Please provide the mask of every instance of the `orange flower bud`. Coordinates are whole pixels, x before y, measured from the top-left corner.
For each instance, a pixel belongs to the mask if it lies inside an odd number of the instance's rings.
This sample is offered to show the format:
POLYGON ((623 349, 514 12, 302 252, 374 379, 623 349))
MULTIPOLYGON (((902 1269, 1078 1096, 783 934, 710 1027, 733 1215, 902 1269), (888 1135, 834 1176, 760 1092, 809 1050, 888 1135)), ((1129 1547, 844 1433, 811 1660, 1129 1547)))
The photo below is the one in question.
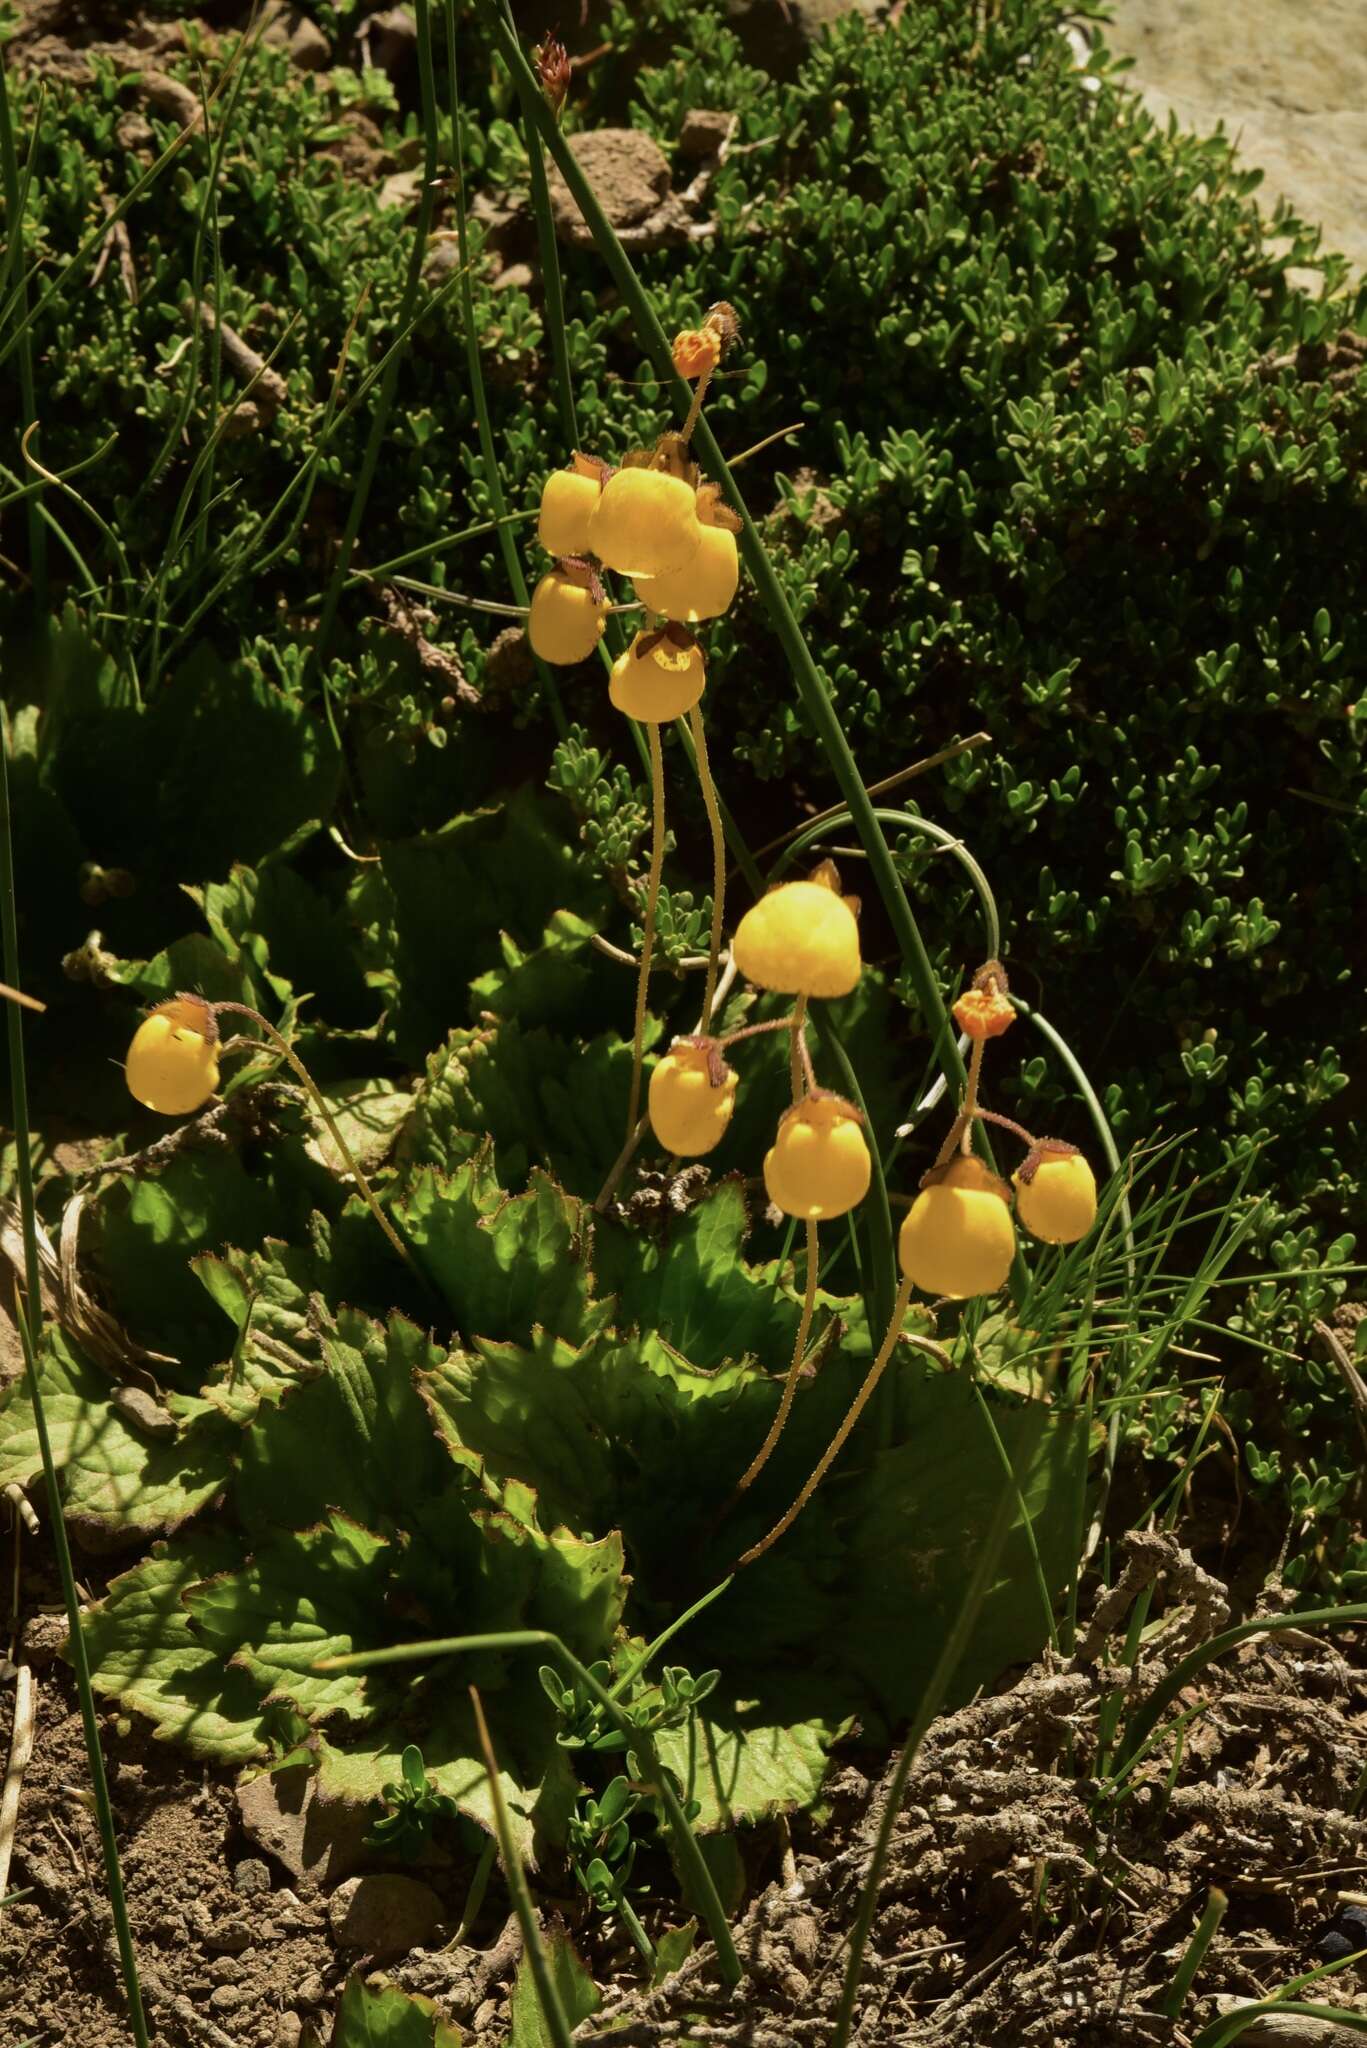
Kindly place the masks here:
POLYGON ((706 327, 698 330, 684 330, 675 337, 672 352, 674 367, 681 376, 691 381, 695 381, 715 369, 720 361, 723 343, 721 335, 713 328, 706 327))

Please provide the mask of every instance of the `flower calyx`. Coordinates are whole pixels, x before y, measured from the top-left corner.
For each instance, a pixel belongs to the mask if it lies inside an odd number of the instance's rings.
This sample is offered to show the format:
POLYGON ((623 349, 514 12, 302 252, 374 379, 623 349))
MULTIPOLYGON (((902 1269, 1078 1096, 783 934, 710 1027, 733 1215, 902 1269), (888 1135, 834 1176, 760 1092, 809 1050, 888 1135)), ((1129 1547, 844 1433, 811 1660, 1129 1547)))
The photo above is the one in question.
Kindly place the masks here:
POLYGON ((962 1030, 973 1040, 982 1041, 1002 1035, 1015 1022, 1017 1013, 1009 1000, 1007 976, 1000 963, 994 960, 985 963, 974 976, 971 986, 953 1005, 952 1014, 962 1030))
POLYGON ((725 502, 721 485, 706 480, 698 484, 696 506, 698 519, 701 525, 722 528, 735 535, 743 531, 743 519, 725 502))
POLYGON ((568 580, 585 589, 589 592, 595 604, 606 604, 607 596, 599 574, 598 566, 591 557, 571 554, 557 558, 557 568, 568 580))
POLYGON ((720 1088, 732 1072, 725 1059, 722 1041, 710 1034, 697 1033, 681 1035, 673 1040, 673 1047, 686 1047, 706 1054, 709 1085, 714 1088, 720 1088))

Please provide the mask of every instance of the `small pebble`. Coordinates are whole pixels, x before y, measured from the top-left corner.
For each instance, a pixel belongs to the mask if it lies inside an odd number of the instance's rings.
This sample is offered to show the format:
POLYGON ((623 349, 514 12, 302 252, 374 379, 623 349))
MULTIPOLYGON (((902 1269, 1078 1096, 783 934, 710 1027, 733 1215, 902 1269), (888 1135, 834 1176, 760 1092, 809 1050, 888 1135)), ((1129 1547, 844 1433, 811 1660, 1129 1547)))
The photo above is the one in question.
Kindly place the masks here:
POLYGON ((1321 1936, 1316 1945, 1317 1952, 1324 1961, 1334 1961, 1353 1953, 1358 1944, 1344 1934, 1336 1931, 1331 1931, 1321 1936))
POLYGON ((251 1945, 253 1937, 252 1930, 244 1920, 229 1920, 213 1924, 203 1932, 202 1937, 205 1946, 216 1951, 236 1955, 240 1954, 251 1945))
POLYGON ((326 1990, 320 1974, 313 1971, 303 1979, 295 1991, 296 2003, 306 2008, 311 2008, 322 2004, 326 1996, 326 1990))
POLYGON ((210 2008, 216 2012, 233 2012, 247 2002, 248 1994, 241 1986, 224 1984, 217 1987, 211 1994, 209 2000, 210 2008))
POLYGON ((232 1873, 232 1887, 238 1894, 252 1896, 268 1893, 271 1888, 270 1870, 265 1861, 257 1858, 246 1858, 237 1864, 232 1873))
POLYGON ((287 2011, 281 2015, 274 2037, 272 2048, 299 2048, 303 2029, 303 2022, 295 2012, 287 2011))

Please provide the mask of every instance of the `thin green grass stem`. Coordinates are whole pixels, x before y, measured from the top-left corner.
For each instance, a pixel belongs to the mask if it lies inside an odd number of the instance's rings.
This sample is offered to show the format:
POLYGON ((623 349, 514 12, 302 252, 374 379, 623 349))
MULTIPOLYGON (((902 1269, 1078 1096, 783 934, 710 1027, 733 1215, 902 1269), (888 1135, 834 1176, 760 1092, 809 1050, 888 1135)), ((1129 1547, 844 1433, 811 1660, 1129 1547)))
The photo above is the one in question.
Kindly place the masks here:
MULTIPOLYGON (((451 106, 452 140, 461 308, 471 398, 475 408, 484 482, 498 529, 499 544, 509 581, 518 605, 529 606, 529 590, 507 515, 508 511, 483 374, 475 314, 464 181, 464 124, 460 98, 456 47, 455 0, 444 0, 451 106)), ((547 663, 533 653, 542 695, 560 741, 568 738, 569 728, 556 682, 547 663)))
POLYGON ((938 1714, 966 1650, 1010 1531, 1020 1491, 1020 1474, 1027 1469, 1045 1419, 1041 1404, 1035 1404, 1012 1466, 1011 1477, 1000 1493, 990 1526, 985 1533, 955 1623, 944 1644, 923 1695, 885 1799, 882 1817, 850 1940, 848 1960, 830 2048, 848 2048, 865 1953, 877 1905, 879 1887, 887 1862, 909 1777, 929 1727, 938 1714))
MULTIPOLYGON (((1328 2023, 1351 2032, 1367 2033, 1367 2016, 1347 2008, 1320 2003, 1274 1997, 1238 2008, 1207 2024, 1191 2041, 1191 2048, 1226 2048, 1255 2027, 1257 2020, 1266 2015, 1285 2015, 1328 2023)), ((1309 2039, 1308 2033, 1299 2038, 1309 2039)))
POLYGON ((989 1433, 1007 1484, 1013 1487, 1050 1646, 1054 1651, 1058 1651, 1059 1641, 1051 1597, 1029 1509, 1018 1483, 1010 1457, 976 1371, 970 1375, 970 1385, 980 1414, 989 1433))
POLYGON ((651 721, 647 728, 650 757, 652 820, 651 854, 643 913, 643 934, 638 974, 633 1033, 633 1062, 627 1121, 628 1143, 638 1123, 642 1089, 644 1042, 658 900, 662 877, 665 835, 665 794, 661 734, 659 722, 651 721))
MULTIPOLYGON (((96 1816, 130 2022, 137 2048, 147 2048, 148 2035, 120 1867, 113 1814, 104 1765, 77 1590, 56 1470, 39 1383, 38 1340, 41 1335, 42 1301, 23 1034, 23 1011, 17 1003, 5 1004, 19 1201, 25 1256, 25 1286, 22 1300, 16 1290, 15 1304, 46 1491, 51 1538, 61 1584, 70 1637, 69 1653, 75 1675, 96 1816)), ((4 978, 15 989, 21 988, 8 767, 10 738, 7 727, 0 735, 0 942, 3 946, 4 978)))
POLYGON ((1171 1669, 1127 1725, 1117 1756, 1117 1769, 1125 1765, 1180 1694, 1205 1667, 1245 1641, 1261 1634, 1274 1633, 1288 1628, 1311 1629, 1347 1626, 1367 1621, 1367 1601, 1311 1610, 1295 1610, 1283 1615, 1256 1618, 1226 1630, 1196 1648, 1171 1669))
POLYGON ((1202 1917, 1193 1933, 1168 1989, 1160 2004, 1160 2009, 1170 2020, 1177 2021, 1202 1962, 1228 1907, 1228 1896, 1217 1887, 1211 1887, 1202 1917))
MULTIPOLYGON (((550 343, 557 405, 562 442, 567 451, 578 446, 578 428, 568 347, 563 285, 555 225, 534 107, 529 103, 527 82, 519 74, 514 81, 519 94, 529 168, 531 205, 536 224, 543 287, 544 325, 550 343)), ((516 26, 509 0, 505 0, 504 11, 510 26, 516 26)))
MULTIPOLYGON (((10 247, 16 267, 23 263, 24 222, 27 197, 27 179, 22 199, 16 141, 12 119, 5 63, 0 56, 0 177, 3 181, 10 247)), ((21 322, 19 333, 20 432, 25 439, 37 428, 37 414, 31 343, 28 327, 28 276, 19 277, 17 307, 21 322)), ((35 612, 43 620, 48 612, 46 532, 37 501, 30 501, 26 509, 31 577, 35 612)))
POLYGON ((460 1922, 453 1937, 446 1946, 448 1952, 461 1946, 466 1942, 482 1908, 494 1860, 497 1844, 492 1836, 484 1842, 472 1876, 460 1922))
MULTIPOLYGON (((370 430, 312 646, 312 655, 324 696, 330 700, 325 664, 340 601, 386 436, 402 359, 396 352, 390 358, 381 382, 370 430)), ((424 152, 422 190, 397 321, 402 329, 414 319, 435 198, 438 169, 438 140, 429 7, 429 0, 414 0, 424 152)))
MULTIPOLYGON (((651 1735, 636 1724, 611 1694, 568 1648, 558 1635, 542 1630, 522 1630, 406 1643, 375 1651, 318 1660, 314 1669, 353 1670, 474 1650, 534 1648, 553 1651, 564 1667, 598 1702, 637 1752, 662 1802, 681 1870, 685 1873, 717 1949, 719 1968, 726 1984, 738 1984, 743 1973, 720 1897, 669 1775, 664 1770, 651 1735)), ((695 1613, 724 1589, 720 1585, 690 1609, 695 1613)))
POLYGON ((555 2048, 572 2048, 570 2025, 558 1995, 541 1940, 540 1930, 518 1847, 510 1825, 497 1764, 478 1689, 471 1684, 469 1691, 488 1780, 496 1834, 541 2012, 555 2048))

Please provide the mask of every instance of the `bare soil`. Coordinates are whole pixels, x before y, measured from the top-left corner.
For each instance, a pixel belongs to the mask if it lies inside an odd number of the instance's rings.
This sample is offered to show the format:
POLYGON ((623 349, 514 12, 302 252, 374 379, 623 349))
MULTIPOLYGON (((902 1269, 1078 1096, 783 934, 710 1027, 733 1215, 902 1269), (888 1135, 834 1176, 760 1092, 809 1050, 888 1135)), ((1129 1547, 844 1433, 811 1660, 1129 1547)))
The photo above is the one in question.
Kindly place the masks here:
MULTIPOLYGON (((1109 1597, 1073 1659, 1051 1657, 934 1725, 906 1790, 874 1921, 854 2039, 864 2048, 973 2048, 993 2040, 1106 2048, 1149 2041, 1183 2043, 1225 2006, 1264 1998, 1321 1960, 1317 1945, 1345 1904, 1367 1896, 1367 1825, 1354 1796, 1367 1762, 1367 1663, 1358 1631, 1328 1637, 1294 1627, 1244 1643, 1179 1696, 1173 1716, 1194 1708, 1176 1761, 1172 1729, 1109 1796, 1096 1775, 1107 1699, 1141 1700, 1180 1656, 1226 1624, 1225 1590, 1165 1538, 1132 1538, 1129 1593, 1156 1582, 1158 1622, 1136 1670, 1117 1665, 1127 1599, 1109 1597), (1178 2025, 1158 2008, 1213 1885, 1230 1904, 1178 2025)), ((350 1970, 373 1971, 377 1959, 339 1944, 328 1921, 334 1884, 295 1879, 241 1832, 231 1773, 204 1769, 110 1713, 101 1721, 135 1935, 155 2040, 179 2048, 304 2048, 329 2040, 339 1993, 350 1970)), ((742 1844, 751 1895, 735 1926, 746 1979, 728 1995, 706 1944, 662 1990, 644 1991, 632 1952, 545 1870, 539 1893, 545 1915, 565 1918, 605 1997, 580 2038, 646 2043, 715 2042, 769 2048, 828 2041, 858 1902, 887 1797, 888 1758, 857 1752, 834 1772, 823 1815, 751 1833, 742 1844)), ((24 1785, 11 1885, 27 1893, 0 1918, 0 2029, 7 2040, 112 2048, 128 2040, 77 1715, 55 1615, 36 1615, 24 1633, 38 1685, 37 1742, 24 1785)), ((424 1944, 383 1964, 393 1981, 429 1996, 475 2045, 508 2041, 507 1991, 519 1952, 506 1894, 496 1880, 469 1943, 451 1947, 471 1876, 463 1858, 444 1855, 416 1873, 439 1894, 448 1918, 424 1944)), ((1367 1996, 1352 1968, 1322 1981, 1309 1996, 1367 2014, 1367 1996)), ((678 1919, 678 1900, 663 1888, 647 1925, 678 1919)), ((1262 1588, 1259 1611, 1281 1613, 1288 1604, 1274 1583, 1262 1588)), ((1343 2030, 1318 2028, 1297 2038, 1327 2048, 1343 2030)), ((2 1755, 13 1687, 0 1693, 2 1755)), ((372 1853, 365 1868, 402 1868, 372 1853)))

